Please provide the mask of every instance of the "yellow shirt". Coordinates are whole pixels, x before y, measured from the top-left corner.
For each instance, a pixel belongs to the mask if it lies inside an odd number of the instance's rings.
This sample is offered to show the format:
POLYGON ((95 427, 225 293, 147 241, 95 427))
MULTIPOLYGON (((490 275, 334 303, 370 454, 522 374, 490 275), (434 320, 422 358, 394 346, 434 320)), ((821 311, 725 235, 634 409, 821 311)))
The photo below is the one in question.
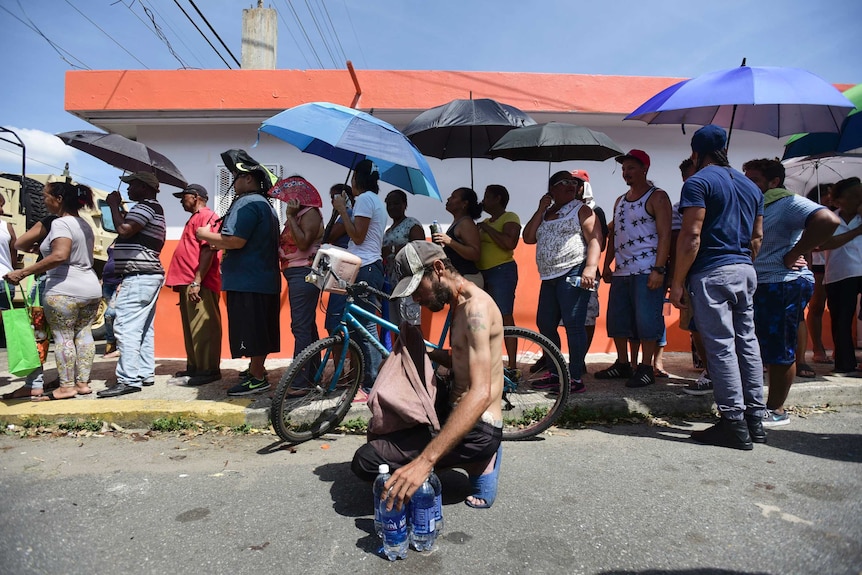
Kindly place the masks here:
MULTIPOLYGON (((514 260, 513 255, 513 250, 505 250, 495 243, 489 234, 480 228, 480 255, 477 265, 478 269, 483 270, 487 270, 514 260)), ((489 217, 482 221, 482 223, 487 223, 495 230, 502 233, 504 227, 507 223, 514 222, 520 226, 520 221, 518 215, 513 212, 505 212, 495 221, 491 222, 489 217)))

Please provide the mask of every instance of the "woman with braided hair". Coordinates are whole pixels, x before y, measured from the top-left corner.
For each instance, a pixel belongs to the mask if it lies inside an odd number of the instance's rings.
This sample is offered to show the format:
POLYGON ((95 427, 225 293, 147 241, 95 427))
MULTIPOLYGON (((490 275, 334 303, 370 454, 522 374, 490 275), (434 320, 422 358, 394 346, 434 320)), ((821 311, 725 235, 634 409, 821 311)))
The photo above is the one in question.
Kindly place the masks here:
POLYGON ((4 279, 17 285, 27 276, 46 272, 46 282, 43 303, 47 321, 54 335, 55 355, 60 383, 58 390, 39 396, 33 396, 34 400, 66 399, 93 393, 88 384, 96 347, 90 329, 96 318, 101 296, 101 286, 93 269, 94 235, 91 227, 79 215, 80 208, 94 209, 92 190, 87 186, 62 182, 47 183, 43 192, 46 209, 58 218, 52 222, 50 231, 39 246, 43 259, 30 266, 7 273, 4 279))

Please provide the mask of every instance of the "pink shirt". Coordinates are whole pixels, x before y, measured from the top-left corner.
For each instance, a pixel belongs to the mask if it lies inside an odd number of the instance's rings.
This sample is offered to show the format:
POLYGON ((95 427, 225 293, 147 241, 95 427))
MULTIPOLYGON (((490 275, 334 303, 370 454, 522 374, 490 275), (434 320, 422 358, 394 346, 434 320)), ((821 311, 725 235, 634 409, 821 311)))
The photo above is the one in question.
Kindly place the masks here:
MULTIPOLYGON (((218 217, 208 206, 204 206, 196 213, 191 215, 184 228, 179 242, 173 255, 166 277, 166 285, 170 287, 188 285, 193 282, 199 266, 200 253, 202 249, 211 249, 207 243, 196 239, 195 230, 199 227, 211 227, 218 217)), ((213 291, 220 291, 221 287, 220 260, 220 252, 216 251, 213 255, 212 263, 202 282, 202 286, 213 291)))
MULTIPOLYGON (((295 243, 289 223, 287 221, 279 239, 279 257, 281 271, 290 268, 310 266, 313 262, 315 256, 321 244, 319 240, 315 240, 306 250, 300 250, 295 243)), ((297 213, 297 222, 310 210, 319 210, 314 207, 305 207, 297 213)))

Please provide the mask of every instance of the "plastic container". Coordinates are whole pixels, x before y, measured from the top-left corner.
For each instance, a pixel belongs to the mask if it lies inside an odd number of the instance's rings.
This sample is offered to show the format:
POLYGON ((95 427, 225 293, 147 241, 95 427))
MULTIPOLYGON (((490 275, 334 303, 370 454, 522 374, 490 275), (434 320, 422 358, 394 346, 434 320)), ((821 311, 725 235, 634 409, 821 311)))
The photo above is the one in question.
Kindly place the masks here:
POLYGON ((381 501, 378 505, 381 524, 382 528, 383 552, 390 561, 394 561, 398 558, 406 559, 409 545, 407 505, 403 505, 401 510, 397 510, 395 506, 390 510, 386 511, 386 501, 381 501))
POLYGON ((313 271, 306 276, 306 281, 314 284, 323 291, 341 294, 346 293, 345 285, 354 283, 361 266, 361 259, 348 251, 329 244, 323 244, 318 251, 312 264, 313 271))
POLYGON ((429 480, 435 492, 435 529, 438 538, 443 531, 444 527, 444 522, 442 508, 442 485, 437 475, 432 471, 429 480))
POLYGON ((416 551, 430 551, 435 544, 437 535, 436 528, 436 498, 435 491, 428 478, 412 496, 409 505, 409 520, 410 542, 416 551))

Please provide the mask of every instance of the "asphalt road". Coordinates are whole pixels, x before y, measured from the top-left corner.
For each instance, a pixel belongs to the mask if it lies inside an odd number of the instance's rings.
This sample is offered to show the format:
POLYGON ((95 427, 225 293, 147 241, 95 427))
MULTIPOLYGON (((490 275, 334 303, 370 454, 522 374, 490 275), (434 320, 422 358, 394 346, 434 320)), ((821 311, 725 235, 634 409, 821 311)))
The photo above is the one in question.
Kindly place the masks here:
POLYGON ((473 510, 460 503, 469 491, 466 477, 456 470, 442 473, 446 527, 435 551, 424 555, 411 550, 407 560, 390 563, 379 555, 371 518, 370 487, 352 477, 349 460, 364 438, 340 435, 286 449, 271 435, 240 436, 159 434, 149 437, 128 433, 107 437, 0 437, 0 572, 20 575, 34 573, 100 574, 421 573, 759 574, 764 573, 860 574, 862 558, 862 409, 845 407, 838 412, 815 413, 769 433, 769 444, 749 453, 698 445, 687 439, 689 430, 704 427, 706 422, 673 421, 670 427, 630 424, 559 432, 538 441, 505 444, 499 499, 491 510, 473 510))

